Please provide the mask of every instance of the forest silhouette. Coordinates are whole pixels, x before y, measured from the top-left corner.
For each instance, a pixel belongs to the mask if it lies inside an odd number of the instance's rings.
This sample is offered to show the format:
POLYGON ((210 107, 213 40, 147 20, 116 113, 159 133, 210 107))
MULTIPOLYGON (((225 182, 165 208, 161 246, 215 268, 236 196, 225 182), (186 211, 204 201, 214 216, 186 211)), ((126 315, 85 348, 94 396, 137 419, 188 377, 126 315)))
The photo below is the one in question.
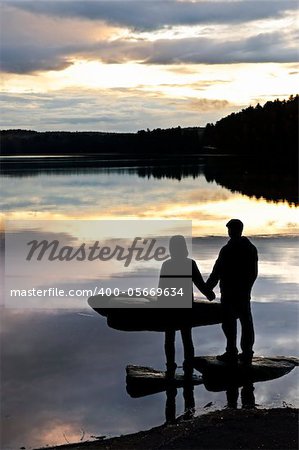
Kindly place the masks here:
POLYGON ((287 156, 297 157, 298 127, 298 95, 290 96, 289 100, 281 100, 269 101, 262 107, 259 103, 255 107, 251 106, 237 113, 233 113, 213 124, 207 124, 206 128, 198 127, 181 128, 180 126, 168 129, 141 130, 136 133, 75 132, 66 132, 56 131, 40 132, 28 130, 1 130, 1 146, 3 155, 54 155, 79 154, 86 155, 90 154, 105 155, 116 154, 128 157, 148 158, 157 155, 161 157, 166 154, 187 155, 195 154, 200 155, 208 153, 244 155, 252 155, 287 156))
POLYGON ((222 152, 239 155, 260 155, 274 157, 276 156, 285 158, 288 156, 298 158, 298 103, 299 95, 294 96, 290 96, 289 100, 282 100, 269 101, 262 107, 259 103, 254 107, 251 106, 238 113, 234 113, 218 121, 215 125, 211 124, 207 124, 203 138, 203 145, 214 146, 222 152))
POLYGON ((203 174, 208 182, 214 182, 232 191, 258 198, 262 197, 270 201, 286 201, 290 204, 298 205, 298 94, 282 101, 278 100, 268 102, 263 106, 257 104, 230 115, 213 124, 207 124, 205 129, 201 127, 142 130, 135 133, 65 132, 40 132, 24 130, 1 130, 1 155, 18 156, 18 158, 2 158, 1 173, 7 176, 32 176, 42 173, 96 173, 100 170, 108 172, 116 168, 127 173, 137 173, 140 177, 168 178, 180 180, 186 177, 197 177, 203 174), (26 155, 36 156, 29 159, 26 155), (67 158, 56 158, 62 155, 67 158), (49 158, 42 157, 50 154, 49 158))

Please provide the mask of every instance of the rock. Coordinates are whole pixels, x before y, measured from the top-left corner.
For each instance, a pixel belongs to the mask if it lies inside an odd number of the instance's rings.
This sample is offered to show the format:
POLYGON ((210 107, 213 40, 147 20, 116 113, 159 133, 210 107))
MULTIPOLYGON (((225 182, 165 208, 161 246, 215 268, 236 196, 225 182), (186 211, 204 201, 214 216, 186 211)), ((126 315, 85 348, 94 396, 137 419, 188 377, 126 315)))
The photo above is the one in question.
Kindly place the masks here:
POLYGON ((193 386, 202 384, 202 377, 197 375, 185 377, 184 374, 175 374, 174 378, 168 378, 165 371, 160 371, 149 367, 130 365, 126 367, 127 378, 126 376, 127 391, 131 397, 138 398, 136 397, 141 397, 164 391, 170 388, 176 388, 183 387, 187 384, 193 386))
POLYGON ((166 378, 166 372, 157 370, 149 367, 130 365, 126 366, 127 378, 126 376, 127 388, 127 392, 133 397, 140 397, 167 390, 170 386, 178 388, 193 384, 193 386, 203 384, 207 390, 215 392, 222 391, 226 391, 232 388, 251 385, 256 382, 262 381, 266 381, 281 377, 293 370, 298 364, 298 358, 281 356, 273 357, 254 357, 253 362, 251 366, 246 366, 240 363, 234 366, 218 361, 215 356, 203 356, 194 358, 194 368, 201 372, 202 376, 186 376, 176 373, 174 378, 166 378))
POLYGON ((239 362, 235 365, 228 364, 217 360, 216 356, 202 356, 194 358, 193 367, 202 374, 204 383, 206 388, 211 391, 220 391, 225 390, 233 385, 239 386, 243 386, 244 384, 253 383, 260 381, 266 381, 281 377, 293 370, 299 364, 299 359, 291 356, 289 357, 282 356, 272 357, 254 357, 251 365, 245 365, 239 362))

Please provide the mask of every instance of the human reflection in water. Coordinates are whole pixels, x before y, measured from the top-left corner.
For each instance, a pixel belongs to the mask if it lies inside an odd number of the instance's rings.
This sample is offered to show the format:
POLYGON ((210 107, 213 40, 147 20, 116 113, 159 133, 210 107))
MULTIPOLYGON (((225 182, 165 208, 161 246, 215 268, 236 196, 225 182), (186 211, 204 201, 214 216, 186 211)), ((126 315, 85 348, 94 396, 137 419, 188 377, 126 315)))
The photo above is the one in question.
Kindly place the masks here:
MULTIPOLYGON (((165 414, 166 424, 173 424, 176 420, 176 398, 178 390, 175 385, 170 384, 166 390, 166 399, 165 414)), ((193 419, 195 411, 194 388, 193 384, 187 383, 183 386, 184 408, 184 413, 182 419, 186 420, 193 419)))
MULTIPOLYGON (((252 409, 256 407, 255 401, 254 388, 253 383, 248 383, 241 387, 241 403, 243 409, 252 409)), ((228 408, 236 409, 238 401, 239 395, 239 386, 233 385, 228 387, 226 391, 227 403, 228 408)))
MULTIPOLYGON (((238 409, 239 390, 241 394, 241 405, 243 409, 254 409, 256 406, 255 402, 254 387, 253 383, 249 382, 240 387, 236 384, 228 385, 225 390, 226 394, 227 403, 226 407, 232 409, 238 409)), ((167 425, 177 422, 176 411, 176 398, 178 390, 175 385, 170 384, 166 390, 166 396, 165 417, 167 425)), ((184 408, 184 414, 179 418, 183 420, 189 420, 193 418, 195 413, 194 387, 191 383, 187 383, 183 386, 184 408)))
MULTIPOLYGON (((129 365, 126 368, 126 389, 129 395, 133 398, 139 398, 155 394, 166 391, 166 403, 165 407, 166 423, 173 423, 179 420, 184 420, 192 418, 195 412, 194 389, 195 386, 202 386, 209 392, 226 392, 227 408, 237 408, 240 394, 242 408, 255 408, 254 383, 263 383, 284 376, 292 370, 298 365, 297 359, 293 358, 281 360, 281 357, 266 359, 268 358, 256 358, 255 364, 248 367, 241 364, 234 366, 220 363, 215 357, 196 357, 194 360, 194 366, 201 374, 199 377, 194 374, 191 379, 185 377, 181 374, 176 374, 174 378, 170 379, 165 376, 165 372, 148 367, 129 365), (183 393, 185 404, 183 416, 176 417, 176 401, 177 393, 180 388, 183 388, 183 393)), ((204 408, 211 406, 214 402, 210 402, 204 408)))
POLYGON ((242 237, 243 223, 237 219, 232 219, 226 225, 228 229, 229 241, 221 250, 212 272, 207 281, 207 286, 212 290, 220 280, 221 302, 223 309, 223 321, 222 328, 227 340, 226 352, 216 358, 222 361, 232 363, 237 362, 238 355, 237 342, 237 319, 239 319, 241 324, 241 341, 240 343, 242 351, 238 358, 245 364, 251 364, 253 355, 254 331, 250 302, 251 294, 251 290, 258 273, 257 266, 258 259, 256 247, 246 237, 242 237))
MULTIPOLYGON (((177 293, 181 290, 182 295, 178 294, 175 296, 164 296, 159 298, 160 308, 174 308, 176 309, 169 309, 169 314, 177 314, 181 312, 178 308, 191 307, 194 299, 193 294, 193 283, 210 301, 216 297, 212 290, 207 287, 197 266, 196 262, 188 257, 188 251, 186 241, 184 237, 180 235, 176 235, 170 238, 169 247, 170 259, 166 260, 162 265, 160 273, 159 287, 163 290, 166 288, 175 288, 177 293)), ((194 348, 192 338, 191 326, 185 326, 180 329, 182 338, 184 353, 184 361, 183 365, 185 376, 192 376, 193 369, 192 362, 194 355, 194 348)), ((174 376, 177 365, 175 361, 175 337, 176 329, 170 328, 165 331, 165 351, 166 357, 167 377, 171 378, 174 376)))

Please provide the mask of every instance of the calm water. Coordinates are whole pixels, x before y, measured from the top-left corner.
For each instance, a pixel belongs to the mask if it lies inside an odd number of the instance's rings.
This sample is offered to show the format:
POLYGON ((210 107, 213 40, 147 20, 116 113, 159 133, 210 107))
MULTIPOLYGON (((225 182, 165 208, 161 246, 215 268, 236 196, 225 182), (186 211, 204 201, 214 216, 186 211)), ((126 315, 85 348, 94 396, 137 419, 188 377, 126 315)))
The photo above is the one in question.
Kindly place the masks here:
MULTIPOLYGON (((136 167, 75 171, 42 171, 34 176, 29 173, 21 177, 16 174, 2 177, 2 208, 7 219, 84 219, 109 219, 128 218, 193 219, 193 257, 197 260, 204 277, 208 275, 221 246, 226 242, 225 224, 230 217, 239 217, 245 222, 247 234, 258 248, 260 261, 260 274, 253 291, 253 309, 256 332, 256 355, 296 355, 298 346, 298 283, 297 279, 298 255, 298 209, 283 202, 274 203, 233 192, 205 179, 202 165, 189 170, 187 165, 183 177, 176 173, 172 178, 161 176, 154 177, 136 167)), ((2 342, 2 392, 4 400, 2 410, 2 449, 28 448, 84 440, 91 436, 116 435, 137 431, 164 423, 166 393, 161 393, 138 399, 131 398, 126 391, 125 368, 129 363, 163 369, 165 364, 163 353, 163 334, 151 332, 126 333, 109 329, 104 319, 89 309, 84 298, 74 302, 64 310, 30 310, 2 308, 1 320, 2 342)), ((281 379, 255 384, 256 404, 267 407, 299 404, 297 368, 281 379)), ((224 350, 223 336, 219 325, 194 329, 195 354, 216 354, 224 350)), ((226 392, 209 392, 200 384, 194 391, 197 414, 226 405, 226 392), (210 409, 203 407, 212 401, 210 409)), ((177 396, 177 415, 182 414, 185 408, 180 389, 177 396)), ((177 336, 177 362, 182 363, 181 341, 177 336)))

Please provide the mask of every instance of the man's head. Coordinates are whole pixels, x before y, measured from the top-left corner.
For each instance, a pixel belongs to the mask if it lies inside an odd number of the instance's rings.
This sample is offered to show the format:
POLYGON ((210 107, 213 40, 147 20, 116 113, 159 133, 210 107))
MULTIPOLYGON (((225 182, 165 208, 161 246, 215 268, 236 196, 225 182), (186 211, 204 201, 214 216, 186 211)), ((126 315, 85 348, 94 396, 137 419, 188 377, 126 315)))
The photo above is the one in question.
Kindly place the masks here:
POLYGON ((241 237, 243 229, 243 223, 238 219, 231 219, 226 225, 228 229, 228 235, 232 238, 236 238, 241 237))

